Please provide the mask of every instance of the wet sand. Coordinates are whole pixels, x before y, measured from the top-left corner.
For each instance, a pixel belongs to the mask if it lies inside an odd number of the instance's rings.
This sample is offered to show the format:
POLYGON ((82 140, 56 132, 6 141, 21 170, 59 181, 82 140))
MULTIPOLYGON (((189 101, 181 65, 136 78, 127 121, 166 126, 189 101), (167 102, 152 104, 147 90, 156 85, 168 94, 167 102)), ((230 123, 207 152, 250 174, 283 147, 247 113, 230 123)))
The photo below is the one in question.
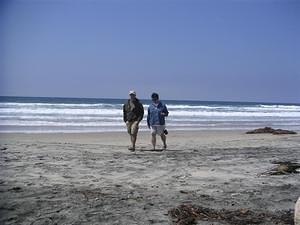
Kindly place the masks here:
MULTIPOLYGON (((133 153, 127 150, 129 139, 126 133, 46 134, 0 134, 0 224, 125 224, 171 224, 169 210, 182 204, 191 204, 216 210, 233 210, 246 209, 257 212, 266 212, 275 214, 280 210, 293 212, 295 203, 300 195, 300 174, 290 174, 278 176, 262 176, 258 175, 275 167, 272 161, 290 161, 300 163, 300 135, 245 134, 240 131, 209 131, 177 132, 171 131, 168 137, 168 149, 164 151, 148 151, 151 149, 149 132, 139 132, 137 144, 137 151, 133 153)), ((198 221, 198 224, 230 224, 226 221, 216 220, 198 221)), ((265 220, 260 224, 274 224, 265 220)), ((159 148, 161 144, 158 138, 159 148)))

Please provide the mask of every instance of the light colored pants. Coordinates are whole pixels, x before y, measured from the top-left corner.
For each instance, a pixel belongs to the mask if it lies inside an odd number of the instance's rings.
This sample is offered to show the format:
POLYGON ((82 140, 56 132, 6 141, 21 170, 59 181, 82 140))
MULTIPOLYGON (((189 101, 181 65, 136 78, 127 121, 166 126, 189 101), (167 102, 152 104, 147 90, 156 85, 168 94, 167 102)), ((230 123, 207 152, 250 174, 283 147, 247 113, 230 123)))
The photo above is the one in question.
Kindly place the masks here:
POLYGON ((139 121, 130 121, 132 122, 127 121, 126 124, 127 128, 127 132, 131 135, 137 135, 139 127, 139 121))
POLYGON ((155 135, 153 134, 162 135, 164 132, 164 130, 166 126, 164 125, 155 125, 151 126, 151 134, 155 135))

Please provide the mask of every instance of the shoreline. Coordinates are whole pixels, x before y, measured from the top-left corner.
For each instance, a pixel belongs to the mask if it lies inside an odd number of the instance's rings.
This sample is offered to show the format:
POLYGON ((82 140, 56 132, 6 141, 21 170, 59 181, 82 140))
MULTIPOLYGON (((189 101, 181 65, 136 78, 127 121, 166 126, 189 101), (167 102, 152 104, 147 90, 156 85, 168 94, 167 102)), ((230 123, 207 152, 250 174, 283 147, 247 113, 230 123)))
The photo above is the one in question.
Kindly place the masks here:
MULTIPOLYGON (((203 144, 208 143, 213 144, 217 142, 222 142, 226 143, 230 142, 234 143, 234 142, 242 144, 241 147, 246 147, 242 145, 249 145, 257 143, 272 145, 281 144, 283 139, 285 145, 289 143, 287 140, 300 138, 300 133, 289 135, 275 135, 267 133, 257 134, 246 134, 246 131, 236 130, 212 130, 174 131, 170 129, 167 138, 169 145, 178 145, 185 146, 193 145, 196 143, 200 146, 203 144), (270 143, 266 142, 270 141, 270 143)), ((124 131, 109 132, 65 133, 0 133, 0 143, 6 140, 15 140, 24 141, 38 138, 38 141, 53 142, 51 141, 60 142, 67 141, 77 143, 91 143, 98 144, 126 146, 129 142, 129 136, 125 129, 124 131)), ((150 139, 151 137, 150 130, 146 131, 139 131, 137 138, 137 145, 141 145, 144 146, 150 144, 150 139)), ((158 144, 160 144, 160 138, 158 135, 157 138, 158 144)), ((222 147, 226 147, 226 145, 222 147)))
MULTIPOLYGON (((38 131, 40 130, 34 131, 10 131, 2 130, 0 131, 0 135, 5 134, 98 134, 107 133, 118 134, 127 133, 125 125, 123 129, 113 130, 103 130, 95 131, 75 130, 67 131, 69 130, 61 131, 38 131)), ((193 129, 194 128, 188 129, 173 129, 171 125, 171 127, 166 126, 167 130, 173 133, 209 133, 213 132, 226 133, 245 133, 248 131, 260 128, 269 127, 267 126, 257 127, 243 128, 239 128, 235 129, 231 128, 211 128, 209 129, 205 128, 201 129, 197 128, 193 129)), ((140 128, 138 133, 150 133, 150 129, 146 128, 140 128)), ((298 135, 300 133, 300 129, 287 128, 287 130, 291 130, 297 132, 298 135)), ((275 130, 278 127, 274 127, 275 130)))

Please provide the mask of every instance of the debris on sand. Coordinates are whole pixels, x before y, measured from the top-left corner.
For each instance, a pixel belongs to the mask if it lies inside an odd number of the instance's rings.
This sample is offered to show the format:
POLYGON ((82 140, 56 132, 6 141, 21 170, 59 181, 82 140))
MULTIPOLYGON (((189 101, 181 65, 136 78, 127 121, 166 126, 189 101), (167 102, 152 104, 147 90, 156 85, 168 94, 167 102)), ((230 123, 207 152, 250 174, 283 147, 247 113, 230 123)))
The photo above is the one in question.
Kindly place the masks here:
POLYGON ((277 129, 272 133, 275 135, 290 134, 297 134, 297 132, 288 130, 277 129))
POLYGON ((266 133, 273 133, 275 130, 273 128, 269 127, 264 127, 266 128, 261 128, 246 132, 246 134, 251 134, 266 133))
POLYGON ((270 127, 263 127, 265 128, 261 128, 246 132, 246 134, 255 134, 266 133, 270 133, 275 135, 288 134, 298 134, 294 131, 286 130, 278 129, 274 129, 270 127))
POLYGON ((86 201, 95 200, 97 200, 110 194, 104 193, 99 189, 95 189, 97 190, 80 190, 75 192, 78 193, 79 193, 83 195, 86 201))
POLYGON ((197 221, 224 222, 230 224, 240 225, 253 224, 264 224, 268 223, 282 225, 289 224, 293 224, 293 214, 292 210, 285 211, 267 212, 257 212, 246 209, 229 210, 223 209, 219 210, 188 204, 184 204, 170 210, 169 210, 168 214, 171 219, 173 225, 188 225, 197 224, 197 221))
POLYGON ((288 161, 274 161, 273 164, 277 164, 277 167, 274 168, 270 170, 260 174, 258 175, 285 175, 293 173, 299 173, 298 169, 300 168, 300 164, 288 161))
POLYGON ((13 191, 17 192, 22 190, 22 188, 20 187, 16 187, 18 186, 14 187, 10 189, 9 190, 9 191, 13 191))

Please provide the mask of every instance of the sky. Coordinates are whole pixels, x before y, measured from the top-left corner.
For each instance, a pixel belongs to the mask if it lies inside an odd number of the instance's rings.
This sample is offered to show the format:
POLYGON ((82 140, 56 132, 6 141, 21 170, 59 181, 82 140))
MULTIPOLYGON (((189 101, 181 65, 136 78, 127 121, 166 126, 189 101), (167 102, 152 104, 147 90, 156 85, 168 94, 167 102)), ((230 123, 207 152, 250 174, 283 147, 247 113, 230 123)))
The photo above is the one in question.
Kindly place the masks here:
POLYGON ((136 90, 139 98, 149 98, 153 91, 158 92, 163 99, 218 101, 238 101, 300 103, 300 0, 0 0, 0 95, 5 96, 87 97, 98 98, 126 98, 130 89, 136 90))

